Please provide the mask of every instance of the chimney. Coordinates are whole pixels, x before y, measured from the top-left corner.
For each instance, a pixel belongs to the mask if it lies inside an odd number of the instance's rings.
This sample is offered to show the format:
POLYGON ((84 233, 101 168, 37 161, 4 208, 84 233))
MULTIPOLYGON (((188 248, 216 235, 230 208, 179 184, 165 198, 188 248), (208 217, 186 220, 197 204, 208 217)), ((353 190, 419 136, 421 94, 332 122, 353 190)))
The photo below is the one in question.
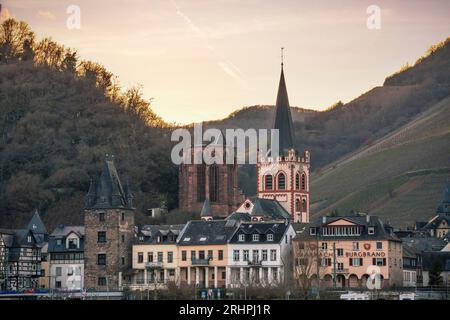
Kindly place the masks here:
POLYGON ((322 223, 325 224, 327 220, 327 218, 328 217, 324 216, 322 218, 322 223))
POLYGON ((366 216, 366 223, 370 223, 370 216, 368 213, 366 216))

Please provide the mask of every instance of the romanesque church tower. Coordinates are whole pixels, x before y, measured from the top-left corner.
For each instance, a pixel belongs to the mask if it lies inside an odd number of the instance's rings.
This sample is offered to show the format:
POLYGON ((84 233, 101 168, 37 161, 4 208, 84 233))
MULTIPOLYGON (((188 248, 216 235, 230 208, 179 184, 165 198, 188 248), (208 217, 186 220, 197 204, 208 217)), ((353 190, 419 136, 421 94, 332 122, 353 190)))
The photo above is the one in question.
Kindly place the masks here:
POLYGON ((95 183, 91 182, 90 188, 85 200, 85 213, 84 217, 85 233, 85 288, 103 291, 119 290, 124 280, 129 281, 132 259, 132 243, 134 236, 135 217, 132 201, 133 197, 127 184, 123 187, 120 180, 112 157, 107 156, 101 176, 95 183))
MULTIPOLYGON (((206 199, 208 199, 212 211, 218 216, 225 217, 232 213, 244 200, 244 196, 238 187, 236 158, 233 164, 218 164, 206 165, 205 163, 199 164, 188 164, 182 163, 179 167, 179 210, 186 212, 200 212, 206 199)), ((202 153, 206 145, 193 146, 191 156, 200 149, 202 153)), ((222 155, 225 157, 227 147, 223 146, 222 155)))
POLYGON ((269 156, 258 153, 257 174, 257 190, 259 198, 270 199, 276 199, 291 215, 293 222, 309 222, 310 197, 309 182, 310 154, 307 150, 301 155, 295 148, 295 138, 283 67, 283 62, 281 65, 281 72, 275 110, 275 114, 273 128, 279 130, 279 156, 275 159, 269 156))

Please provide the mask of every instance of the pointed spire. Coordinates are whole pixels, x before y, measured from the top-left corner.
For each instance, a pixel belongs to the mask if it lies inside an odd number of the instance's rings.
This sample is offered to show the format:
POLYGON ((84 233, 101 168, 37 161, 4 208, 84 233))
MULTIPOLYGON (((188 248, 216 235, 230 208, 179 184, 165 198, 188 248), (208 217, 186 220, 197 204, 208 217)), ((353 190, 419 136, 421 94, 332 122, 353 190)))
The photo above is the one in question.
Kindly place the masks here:
POLYGON ((37 234, 48 234, 47 230, 41 218, 37 209, 36 209, 27 227, 28 230, 32 231, 37 234))
POLYGON ((203 205, 200 215, 201 219, 204 220, 212 220, 212 216, 213 216, 209 198, 206 198, 203 205))
POLYGON ((281 72, 276 103, 275 111, 275 115, 273 128, 279 130, 279 150, 281 155, 286 154, 289 149, 295 149, 293 125, 289 102, 285 80, 283 66, 284 65, 283 60, 283 47, 282 49, 282 53, 281 72))

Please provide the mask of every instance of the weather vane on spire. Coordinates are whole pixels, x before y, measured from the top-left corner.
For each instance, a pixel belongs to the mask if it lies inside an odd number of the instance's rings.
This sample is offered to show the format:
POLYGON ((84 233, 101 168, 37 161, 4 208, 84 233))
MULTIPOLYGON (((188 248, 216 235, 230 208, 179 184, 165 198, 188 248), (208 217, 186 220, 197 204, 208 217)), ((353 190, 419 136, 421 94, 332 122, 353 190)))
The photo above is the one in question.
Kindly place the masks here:
POLYGON ((284 47, 281 47, 281 65, 283 68, 284 60, 284 47))

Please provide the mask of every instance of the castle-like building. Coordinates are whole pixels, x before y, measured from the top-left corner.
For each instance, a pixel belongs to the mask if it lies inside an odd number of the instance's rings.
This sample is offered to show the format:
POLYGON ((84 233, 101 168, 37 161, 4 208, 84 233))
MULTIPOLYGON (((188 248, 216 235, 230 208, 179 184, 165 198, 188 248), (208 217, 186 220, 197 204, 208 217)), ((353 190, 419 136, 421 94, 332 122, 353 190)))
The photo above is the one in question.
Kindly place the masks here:
POLYGON ((309 194, 309 179, 310 157, 309 150, 301 154, 295 149, 295 136, 283 68, 283 62, 282 65, 276 104, 274 122, 273 128, 279 130, 279 154, 276 158, 259 153, 257 167, 257 190, 259 198, 276 200, 291 214, 291 218, 294 222, 309 223, 309 218, 310 199, 309 194))

